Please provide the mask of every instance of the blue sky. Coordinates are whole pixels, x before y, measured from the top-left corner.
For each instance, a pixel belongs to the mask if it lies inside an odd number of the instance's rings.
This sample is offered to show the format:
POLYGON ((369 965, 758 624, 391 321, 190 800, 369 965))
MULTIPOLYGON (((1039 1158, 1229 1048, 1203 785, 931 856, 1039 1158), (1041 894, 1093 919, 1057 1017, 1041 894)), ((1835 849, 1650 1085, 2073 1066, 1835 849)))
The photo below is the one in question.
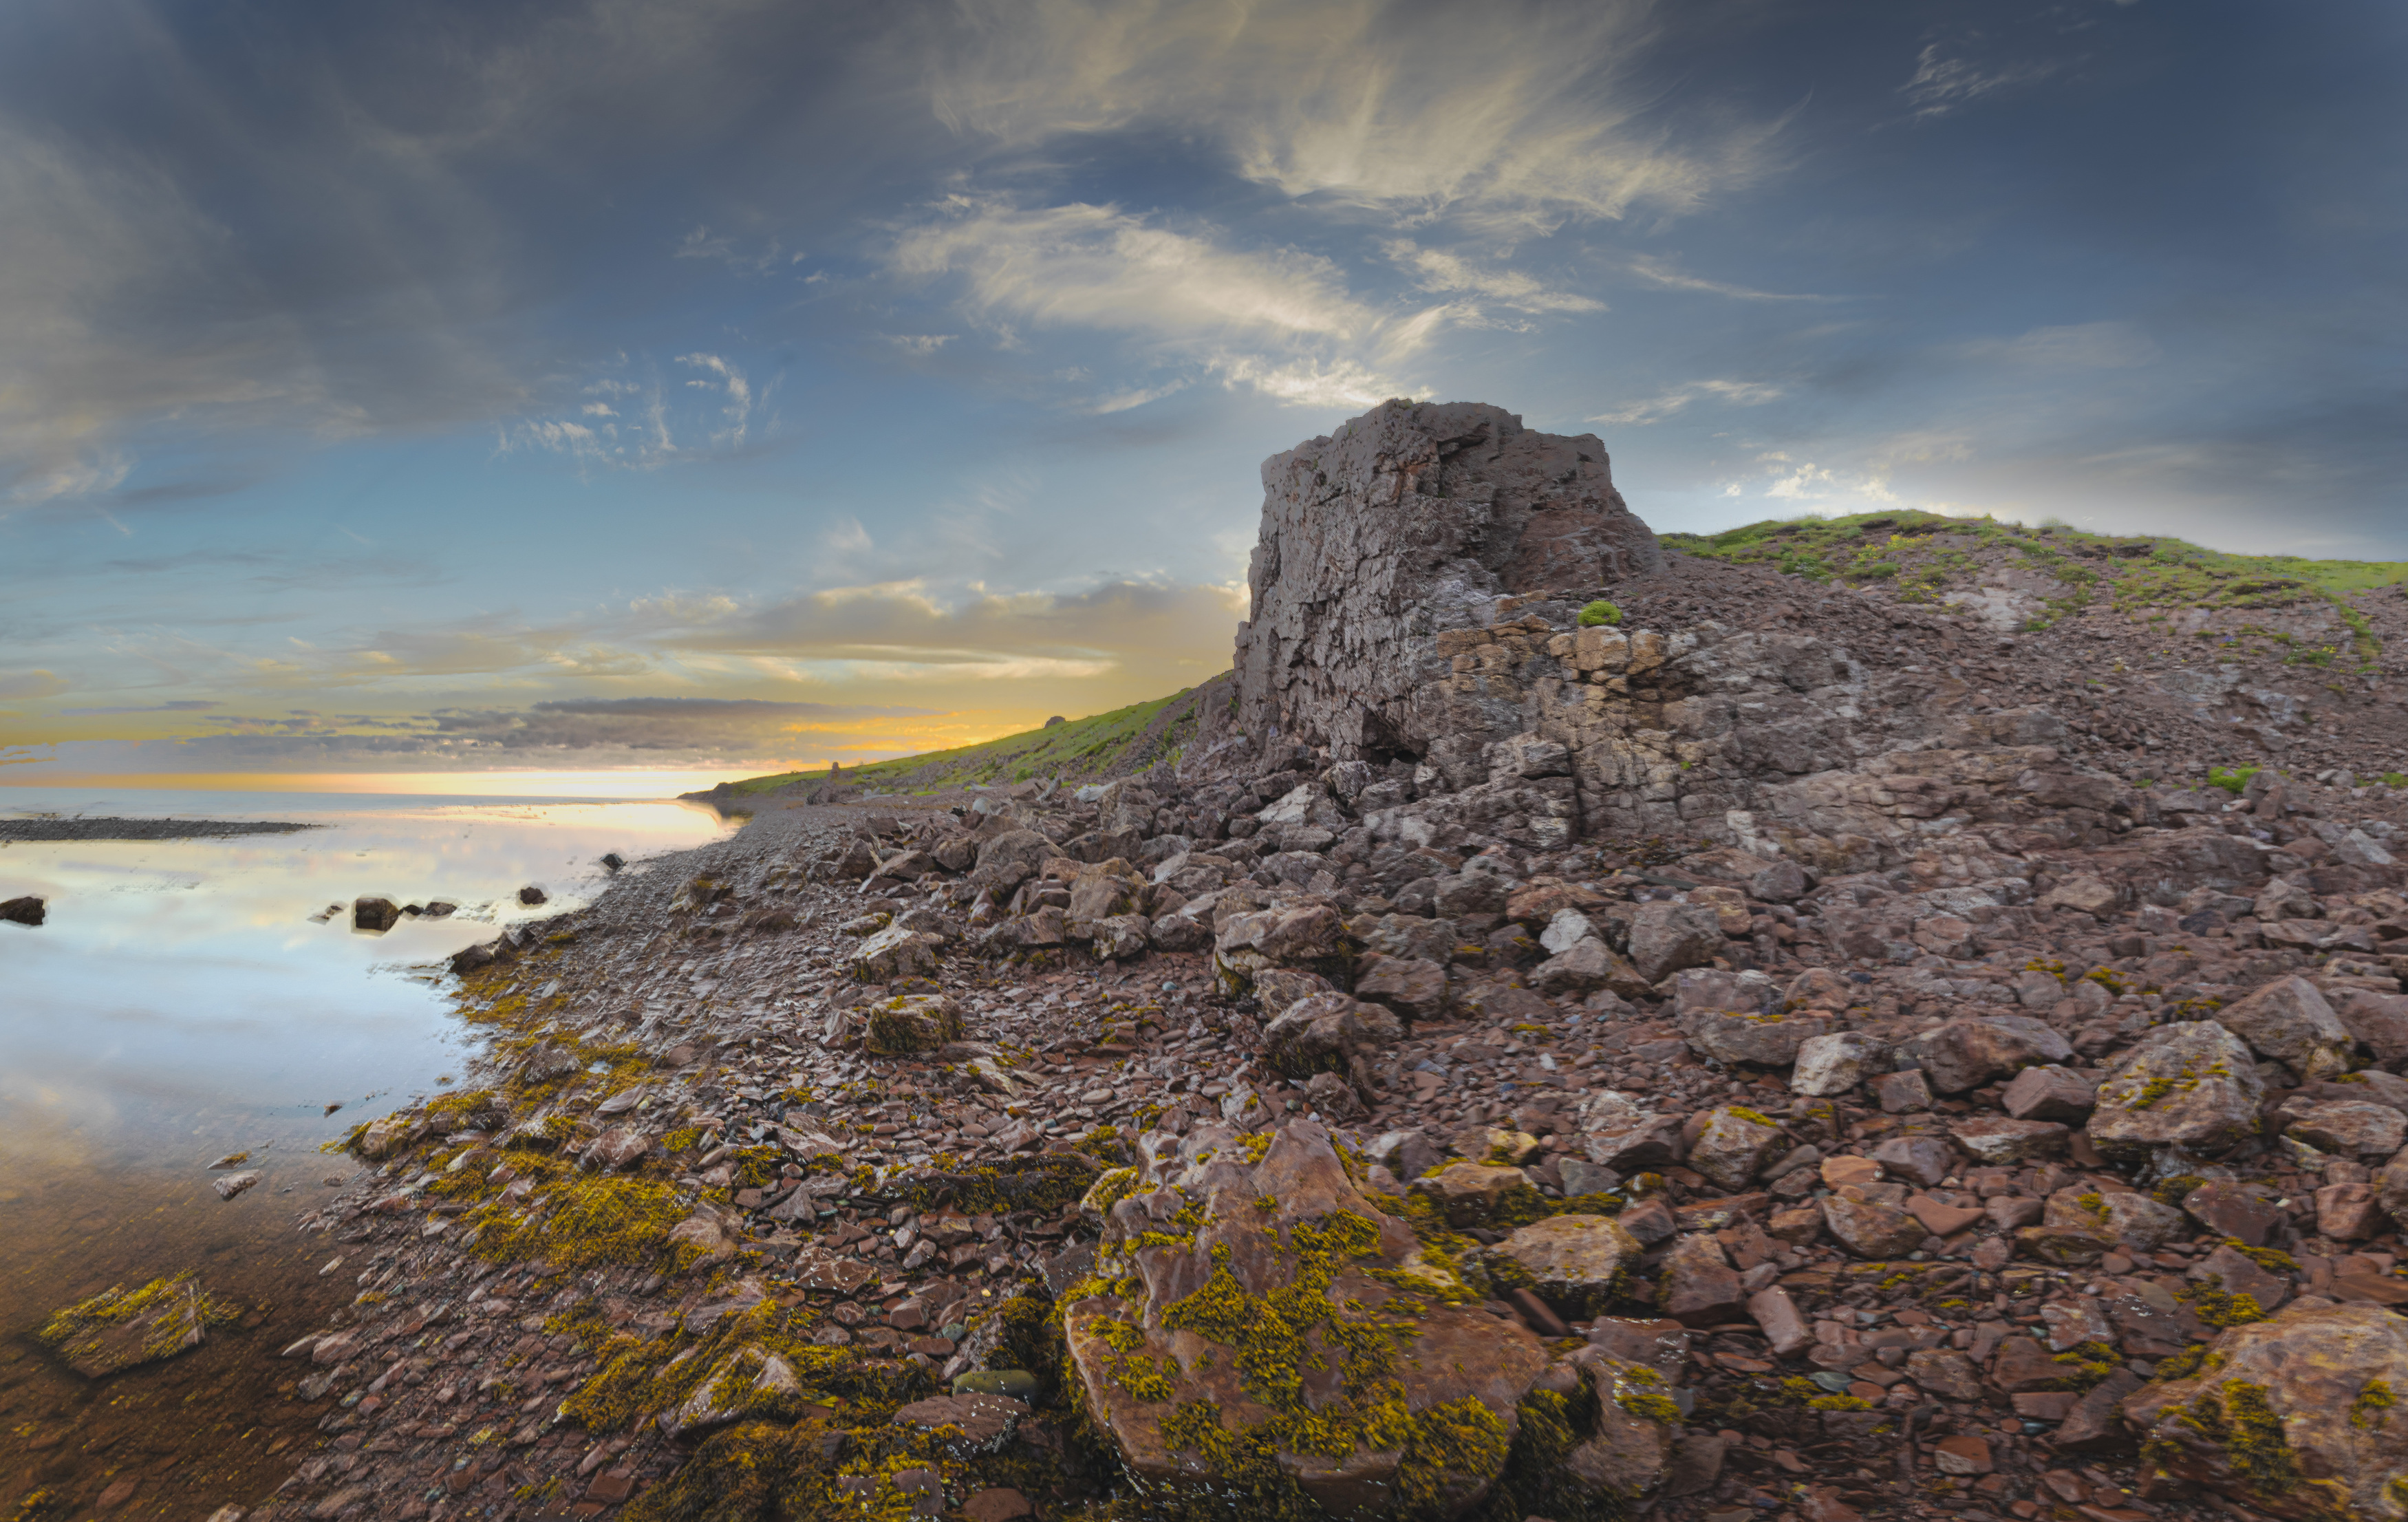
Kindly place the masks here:
POLYGON ((1632 508, 1661 530, 1898 504, 2186 535, 2230 549, 2404 558, 2402 11, 2372 3, 1799 4, 1752 0, 1463 7, 1346 0, 959 0, 949 4, 152 5, 81 0, 12 6, 0 22, 0 737, 10 782, 75 774, 762 763, 911 752, 1168 693, 1225 667, 1259 506, 1258 463, 1392 395, 1498 402, 1543 429, 1600 434, 1632 508))

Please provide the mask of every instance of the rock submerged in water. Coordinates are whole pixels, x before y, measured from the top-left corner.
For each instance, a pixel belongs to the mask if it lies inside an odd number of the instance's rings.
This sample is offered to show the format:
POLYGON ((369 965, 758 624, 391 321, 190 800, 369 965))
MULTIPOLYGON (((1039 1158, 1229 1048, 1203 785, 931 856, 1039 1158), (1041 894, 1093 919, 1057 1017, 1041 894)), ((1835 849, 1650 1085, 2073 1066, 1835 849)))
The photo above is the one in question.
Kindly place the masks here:
POLYGON ((206 1295, 194 1271, 155 1280, 130 1293, 118 1286, 54 1313, 37 1334, 40 1341, 54 1347, 69 1366, 88 1377, 98 1378, 145 1363, 174 1357, 202 1344, 208 1328, 234 1320, 235 1311, 206 1295))

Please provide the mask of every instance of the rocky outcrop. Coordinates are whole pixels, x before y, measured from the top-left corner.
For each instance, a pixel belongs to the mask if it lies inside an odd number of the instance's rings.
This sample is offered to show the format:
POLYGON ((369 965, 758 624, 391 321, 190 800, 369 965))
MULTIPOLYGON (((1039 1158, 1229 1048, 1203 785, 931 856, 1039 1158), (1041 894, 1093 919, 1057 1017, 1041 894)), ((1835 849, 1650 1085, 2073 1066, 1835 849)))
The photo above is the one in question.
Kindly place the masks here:
POLYGON ((1526 430, 1518 417, 1489 405, 1392 402, 1265 463, 1262 533, 1250 567, 1253 617, 1239 631, 1240 722, 1248 732, 1328 745, 1339 760, 1420 755, 1429 739, 1412 698, 1431 672, 1426 645, 1434 633, 1492 623, 1500 596, 1560 588, 1582 599, 1628 577, 1661 569, 1663 551, 1612 486, 1606 450, 1594 435, 1566 438, 1526 430))

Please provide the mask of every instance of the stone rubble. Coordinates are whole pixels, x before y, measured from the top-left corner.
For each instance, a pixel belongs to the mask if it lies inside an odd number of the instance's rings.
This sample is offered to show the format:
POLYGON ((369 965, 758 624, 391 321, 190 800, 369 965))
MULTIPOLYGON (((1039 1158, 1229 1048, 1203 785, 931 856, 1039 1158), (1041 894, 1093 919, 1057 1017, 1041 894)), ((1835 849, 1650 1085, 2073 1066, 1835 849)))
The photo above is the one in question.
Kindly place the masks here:
MULTIPOLYGON (((1203 1497, 1243 1515, 1702 1519, 2408 1515, 2408 1447, 2393 1432, 2408 1200, 2408 896, 2398 795, 2339 777, 2226 790, 2141 788, 2094 765, 2052 701, 1985 702, 1949 668, 2000 640, 1956 613, 1672 555, 1629 535, 1596 441, 1531 435, 1497 409, 1394 404, 1269 464, 1254 622, 1179 759, 1127 775, 876 797, 824 784, 710 848, 626 868, 601 899, 455 957, 464 1016, 494 1035, 478 1085, 409 1106, 353 1133, 368 1174, 303 1222, 361 1264, 357 1304, 286 1354, 327 1442, 253 1517, 1173 1516, 1203 1497), (1582 622, 1608 593, 1621 622, 1582 622)), ((2042 634, 2009 642, 2041 691, 2054 655, 2042 634)))

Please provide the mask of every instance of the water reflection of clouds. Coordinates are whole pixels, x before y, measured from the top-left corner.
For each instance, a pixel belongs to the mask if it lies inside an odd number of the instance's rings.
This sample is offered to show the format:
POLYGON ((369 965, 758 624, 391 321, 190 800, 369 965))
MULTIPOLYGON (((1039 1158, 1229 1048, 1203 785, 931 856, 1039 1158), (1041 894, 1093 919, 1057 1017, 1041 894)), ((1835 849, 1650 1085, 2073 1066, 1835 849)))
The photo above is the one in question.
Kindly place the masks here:
MULTIPOLYGON (((1 926, 0 1149, 12 1156, 78 1155, 93 1144, 125 1156, 246 1146, 271 1133, 315 1142, 379 1111, 361 1098, 423 1086, 458 1061, 460 1031, 437 983, 412 970, 492 934, 495 924, 561 912, 587 901, 604 879, 595 859, 609 850, 630 858, 702 842, 724 830, 715 815, 677 805, 612 803, 480 807, 448 800, 216 796, 212 816, 304 819, 328 826, 296 834, 178 841, 17 842, 0 850, 0 898, 31 891, 50 900, 50 921, 37 931, 1 926), (456 901, 463 912, 449 919, 407 919, 382 937, 353 932, 348 906, 368 893, 405 902, 456 901), (522 884, 543 885, 552 902, 531 910, 515 901, 522 884), (321 924, 308 918, 337 902, 345 912, 321 924)), ((9 804, 88 814, 200 814, 188 799, 79 801, 69 808, 19 795, 9 804)))

